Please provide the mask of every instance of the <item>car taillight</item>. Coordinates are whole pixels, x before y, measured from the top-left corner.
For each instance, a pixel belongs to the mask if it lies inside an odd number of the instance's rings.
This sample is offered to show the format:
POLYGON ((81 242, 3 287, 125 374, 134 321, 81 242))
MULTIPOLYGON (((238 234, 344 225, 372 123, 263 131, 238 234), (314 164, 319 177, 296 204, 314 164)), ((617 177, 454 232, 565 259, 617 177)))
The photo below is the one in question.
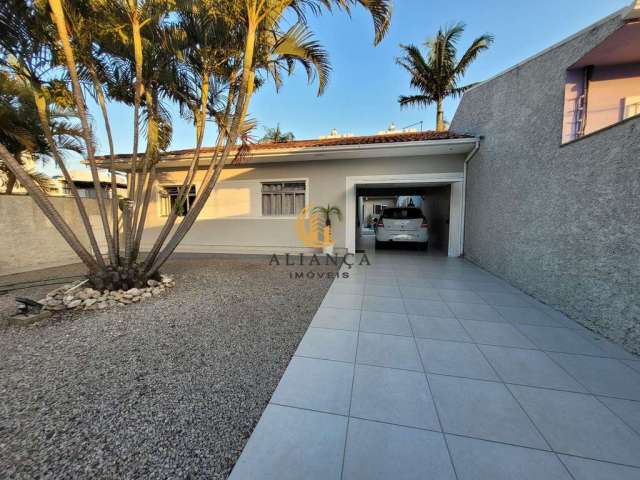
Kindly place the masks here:
POLYGON ((377 224, 377 227, 380 228, 384 228, 384 224, 382 219, 380 219, 377 224))
POLYGON ((421 224, 421 228, 428 228, 428 224, 426 220, 423 220, 421 224))

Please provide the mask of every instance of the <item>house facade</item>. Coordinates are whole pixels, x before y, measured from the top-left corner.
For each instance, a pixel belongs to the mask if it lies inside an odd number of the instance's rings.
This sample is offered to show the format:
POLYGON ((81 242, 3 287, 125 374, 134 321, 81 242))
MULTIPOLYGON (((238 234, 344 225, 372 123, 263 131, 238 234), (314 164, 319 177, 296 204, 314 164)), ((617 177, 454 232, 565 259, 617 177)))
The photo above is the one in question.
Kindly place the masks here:
POLYGON ((637 108, 640 90, 640 1, 634 8, 617 12, 568 39, 465 93, 450 127, 455 131, 483 137, 480 148, 468 165, 465 228, 465 257, 506 279, 518 287, 633 350, 640 351, 640 157, 640 112, 637 108))
MULTIPOLYGON (((355 252, 360 226, 367 221, 359 207, 372 189, 388 192, 387 196, 398 197, 409 187, 422 197, 428 198, 444 185, 449 186, 446 209, 450 222, 446 224, 448 243, 442 247, 447 255, 456 256, 462 255, 462 236, 464 165, 465 159, 478 143, 475 138, 447 132, 410 132, 369 136, 330 138, 255 145, 248 159, 239 164, 230 164, 225 167, 213 193, 178 250, 188 252, 269 254, 276 253, 312 253, 318 249, 306 246, 296 233, 297 214, 305 207, 333 205, 342 211, 342 221, 334 221, 333 233, 336 253, 355 252)), ((157 173, 143 239, 143 249, 152 245, 173 205, 193 154, 191 150, 166 153, 156 167, 157 173)), ((197 194, 213 152, 206 149, 202 153, 199 171, 196 175, 183 212, 187 210, 197 194)), ((124 170, 128 164, 124 162, 116 167, 124 170)))

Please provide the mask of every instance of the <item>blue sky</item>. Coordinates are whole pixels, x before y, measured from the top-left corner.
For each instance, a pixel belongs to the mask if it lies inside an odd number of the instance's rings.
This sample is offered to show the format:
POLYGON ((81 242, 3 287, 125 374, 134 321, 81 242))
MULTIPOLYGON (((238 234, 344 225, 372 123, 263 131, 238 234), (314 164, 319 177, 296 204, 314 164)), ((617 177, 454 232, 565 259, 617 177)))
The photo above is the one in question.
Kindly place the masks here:
MULTIPOLYGON (((278 94, 271 85, 262 88, 253 98, 249 114, 260 122, 255 136, 262 136, 266 127, 280 125, 282 129, 293 132, 297 139, 313 138, 328 133, 333 127, 342 133, 371 134, 384 129, 393 121, 398 128, 423 120, 425 129, 434 128, 435 112, 434 107, 399 110, 398 95, 410 93, 407 74, 393 62, 399 54, 399 44, 409 43, 420 44, 441 26, 460 21, 467 23, 467 29, 459 45, 459 51, 463 51, 475 37, 488 31, 496 37, 492 48, 482 54, 468 72, 465 81, 469 83, 486 79, 572 34, 618 9, 631 4, 630 0, 542 0, 524 2, 509 0, 460 0, 444 2, 435 0, 395 0, 391 29, 381 44, 374 48, 370 19, 362 9, 355 10, 352 17, 337 13, 311 19, 311 26, 317 38, 329 52, 333 70, 327 90, 323 96, 316 97, 316 85, 308 85, 302 69, 288 79, 278 94)), ((130 152, 132 135, 132 112, 121 105, 110 105, 110 112, 117 152, 130 152)), ((181 119, 174 108, 174 136, 171 149, 190 148, 194 143, 193 127, 181 119)), ((107 142, 100 122, 98 109, 94 109, 100 153, 106 153, 107 142)), ((445 118, 452 119, 458 100, 450 99, 445 102, 445 118)), ((211 142, 215 132, 211 128, 207 139, 211 142)), ((77 163, 71 160, 72 168, 77 168, 77 163)))

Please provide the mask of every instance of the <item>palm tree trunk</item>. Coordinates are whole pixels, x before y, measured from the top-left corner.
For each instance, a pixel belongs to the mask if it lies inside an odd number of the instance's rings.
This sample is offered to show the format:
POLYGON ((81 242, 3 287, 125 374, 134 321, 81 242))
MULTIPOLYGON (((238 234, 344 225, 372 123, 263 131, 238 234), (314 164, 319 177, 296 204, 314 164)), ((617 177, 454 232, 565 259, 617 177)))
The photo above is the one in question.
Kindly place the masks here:
POLYGON ((436 131, 440 132, 445 131, 444 123, 443 100, 438 98, 437 102, 436 125, 436 131))
POLYGON ((15 176, 17 180, 24 187, 47 218, 61 235, 71 248, 90 271, 95 271, 100 268, 91 254, 87 251, 66 222, 51 203, 42 190, 31 178, 14 156, 10 154, 4 145, 0 144, 0 157, 15 176))
MULTIPOLYGON (((248 12, 248 19, 241 81, 230 133, 228 132, 224 150, 209 179, 203 182, 203 186, 193 205, 174 234, 149 271, 149 275, 154 275, 167 260, 182 240, 196 220, 214 188, 231 151, 235 145, 240 128, 246 115, 252 94, 255 87, 255 70, 253 62, 258 22, 257 8, 255 4, 248 12)), ((209 172, 214 164, 213 160, 209 172)), ((214 157, 218 154, 214 153, 214 157)))
POLYGON ((16 176, 10 171, 8 172, 7 173, 7 182, 5 192, 7 194, 12 194, 14 188, 16 183, 16 176))
POLYGON ((61 0, 49 0, 49 4, 52 10, 52 14, 63 49, 67 67, 71 78, 72 90, 80 119, 84 138, 86 143, 87 155, 92 176, 100 215, 107 245, 110 261, 112 265, 117 265, 117 259, 114 251, 109 222, 107 215, 104 194, 101 184, 93 150, 93 137, 89 124, 83 96, 76 69, 76 64, 67 29, 64 11, 62 7, 61 0))
POLYGON ((116 257, 119 264, 119 218, 117 188, 117 178, 115 170, 115 152, 112 133, 102 85, 99 80, 97 73, 93 64, 90 61, 88 64, 89 70, 103 118, 109 146, 110 162, 111 190, 112 229, 113 247, 116 253, 116 257))
POLYGON ((42 129, 49 145, 55 161, 57 165, 60 169, 67 184, 70 190, 85 229, 93 252, 98 265, 104 268, 104 262, 85 207, 74 182, 70 175, 66 166, 58 151, 50 126, 45 97, 39 87, 32 85, 34 101, 42 129))

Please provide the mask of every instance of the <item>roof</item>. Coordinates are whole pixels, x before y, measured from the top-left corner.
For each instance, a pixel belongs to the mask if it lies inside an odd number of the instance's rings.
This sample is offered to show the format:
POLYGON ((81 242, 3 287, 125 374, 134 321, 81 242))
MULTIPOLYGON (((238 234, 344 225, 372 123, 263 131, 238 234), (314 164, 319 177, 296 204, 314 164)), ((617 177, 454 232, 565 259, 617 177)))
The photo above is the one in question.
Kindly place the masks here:
MULTIPOLYGON (((93 178, 91 173, 88 169, 86 170, 71 170, 69 174, 71 178, 74 182, 78 182, 93 183, 93 178)), ((102 170, 98 172, 100 183, 111 184, 111 177, 110 173, 102 170)), ((124 185, 125 187, 127 184, 127 179, 126 175, 116 174, 116 181, 120 186, 124 185)), ((64 177, 61 175, 57 175, 52 178, 62 181, 64 181, 64 177)))
MULTIPOLYGON (((354 136, 318 139, 296 140, 286 142, 270 143, 258 143, 251 145, 251 151, 287 150, 358 145, 394 144, 399 143, 418 142, 444 140, 466 139, 475 138, 469 135, 458 134, 454 132, 447 131, 443 132, 429 131, 421 132, 408 132, 388 133, 376 135, 360 136, 354 136)), ((194 152, 194 149, 177 150, 170 151, 163 154, 163 160, 168 160, 170 157, 186 155, 194 152)), ((205 147, 201 149, 201 154, 212 153, 216 150, 214 147, 205 147)), ((131 154, 117 154, 116 158, 126 159, 130 158, 131 154)), ((96 158, 105 160, 109 158, 104 156, 96 158)))

